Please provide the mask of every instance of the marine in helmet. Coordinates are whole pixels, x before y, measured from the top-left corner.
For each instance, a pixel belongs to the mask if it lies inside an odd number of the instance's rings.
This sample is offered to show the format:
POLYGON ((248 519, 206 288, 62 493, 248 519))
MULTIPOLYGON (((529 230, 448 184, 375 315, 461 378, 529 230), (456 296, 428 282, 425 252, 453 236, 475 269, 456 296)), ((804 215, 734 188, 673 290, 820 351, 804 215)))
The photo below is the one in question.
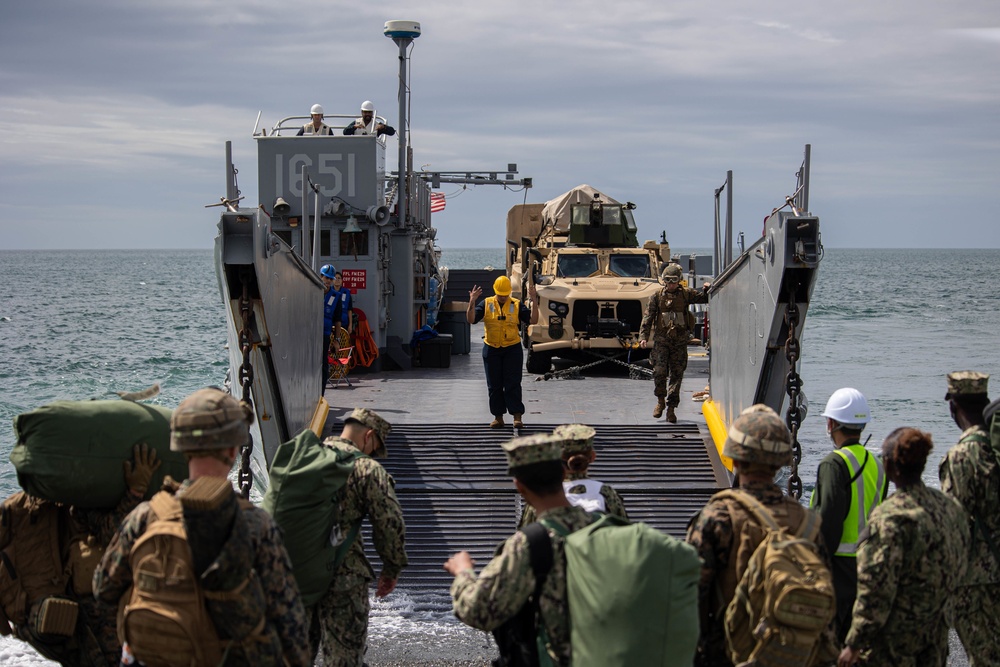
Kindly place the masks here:
POLYGON ((810 507, 821 515, 824 541, 833 552, 832 570, 837 606, 836 615, 838 640, 842 643, 850 627, 852 610, 857 590, 857 553, 860 539, 873 509, 885 499, 888 491, 888 481, 880 458, 869 452, 859 440, 871 417, 868 401, 861 392, 853 388, 840 388, 832 394, 822 414, 826 419, 826 428, 835 449, 819 464, 816 485, 810 500, 810 507))
MULTIPOLYGON (((748 557, 766 536, 764 530, 741 503, 725 496, 732 492, 724 491, 712 497, 688 527, 687 542, 694 546, 702 560, 702 571, 699 585, 699 608, 701 633, 695 666, 730 667, 732 663, 728 654, 723 615, 743 574, 748 557)), ((783 420, 768 406, 758 404, 744 410, 730 427, 723 451, 724 455, 732 459, 738 482, 737 494, 748 494, 765 506, 779 524, 795 533, 811 511, 783 493, 774 481, 776 473, 792 460, 791 436, 783 420)), ((816 539, 822 550, 822 537, 818 533, 816 539)))
POLYGON ((494 418, 490 424, 491 429, 504 426, 504 413, 513 414, 513 426, 518 428, 523 426, 522 417, 525 410, 522 400, 521 384, 523 360, 520 331, 520 324, 537 324, 539 319, 538 309, 530 306, 538 299, 534 283, 528 282, 528 303, 511 297, 512 288, 510 280, 505 274, 494 280, 494 296, 478 301, 483 292, 481 286, 475 285, 469 293, 466 319, 471 325, 483 321, 485 330, 483 356, 486 375, 490 411, 494 418))
POLYGON ((640 326, 639 345, 643 349, 648 346, 651 332, 653 336, 653 348, 649 356, 653 367, 654 393, 658 401, 653 411, 653 417, 658 419, 667 408, 666 420, 674 424, 677 420, 675 411, 680 399, 680 389, 687 363, 687 349, 692 333, 688 323, 689 305, 697 303, 707 303, 709 282, 704 283, 702 291, 680 286, 683 271, 677 263, 669 263, 661 272, 663 288, 649 300, 640 326))
POLYGON ((361 106, 361 117, 357 119, 354 123, 344 128, 343 135, 368 135, 375 134, 379 136, 385 135, 392 136, 396 135, 396 130, 392 127, 387 125, 375 118, 375 106, 371 101, 365 100, 361 106))
POLYGON ((325 392, 325 388, 330 376, 329 355, 332 340, 335 344, 339 339, 342 325, 345 300, 335 281, 338 273, 333 265, 327 264, 321 267, 320 274, 325 288, 324 299, 324 307, 322 361, 321 394, 325 392))
POLYGON ((307 123, 297 132, 297 136, 312 135, 312 136, 329 135, 333 135, 333 130, 323 122, 324 116, 324 112, 323 107, 319 104, 314 104, 310 110, 311 121, 307 123))
MULTIPOLYGON (((261 592, 255 606, 238 596, 234 602, 246 613, 256 612, 262 621, 260 628, 250 628, 247 641, 233 645, 229 658, 236 664, 287 664, 304 666, 310 664, 305 614, 278 527, 264 510, 244 502, 236 503, 228 475, 236 461, 239 449, 248 442, 252 414, 250 408, 219 388, 211 387, 196 391, 181 402, 171 417, 171 450, 183 452, 188 462, 189 477, 175 492, 164 490, 137 506, 119 527, 94 575, 93 590, 99 601, 117 606, 133 585, 134 555, 142 537, 157 519, 180 520, 191 549, 194 570, 202 587, 208 591, 211 581, 225 578, 231 567, 242 566, 254 573, 242 590, 261 592), (247 547, 235 553, 217 543, 237 534, 237 525, 247 547), (176 507, 176 511, 162 514, 155 508, 176 507), (249 560, 239 563, 241 555, 249 560)), ((214 614, 210 603, 206 607, 221 641, 242 620, 243 614, 214 614)), ((143 633, 141 637, 145 645, 163 643, 156 633, 143 633)), ((170 645, 163 645, 163 655, 173 655, 170 645)), ((142 591, 159 590, 156 586, 142 591)))
POLYGON ((970 534, 973 540, 969 567, 954 596, 954 625, 972 665, 1000 665, 1000 527, 1000 425, 996 416, 997 405, 990 403, 987 391, 989 375, 978 371, 959 371, 948 374, 946 397, 952 417, 962 433, 957 444, 950 449, 940 464, 939 473, 942 490, 960 503, 968 514, 970 534), (987 416, 992 422, 992 441, 987 416))

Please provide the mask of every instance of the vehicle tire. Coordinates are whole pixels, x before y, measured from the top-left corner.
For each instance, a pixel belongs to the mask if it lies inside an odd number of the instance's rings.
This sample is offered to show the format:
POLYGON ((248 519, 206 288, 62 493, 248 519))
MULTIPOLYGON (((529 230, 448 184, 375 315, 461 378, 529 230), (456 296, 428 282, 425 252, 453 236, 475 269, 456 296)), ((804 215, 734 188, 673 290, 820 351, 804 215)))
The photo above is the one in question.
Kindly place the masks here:
POLYGON ((526 366, 527 373, 538 374, 548 373, 551 368, 552 356, 551 352, 535 352, 529 349, 527 353, 526 366))

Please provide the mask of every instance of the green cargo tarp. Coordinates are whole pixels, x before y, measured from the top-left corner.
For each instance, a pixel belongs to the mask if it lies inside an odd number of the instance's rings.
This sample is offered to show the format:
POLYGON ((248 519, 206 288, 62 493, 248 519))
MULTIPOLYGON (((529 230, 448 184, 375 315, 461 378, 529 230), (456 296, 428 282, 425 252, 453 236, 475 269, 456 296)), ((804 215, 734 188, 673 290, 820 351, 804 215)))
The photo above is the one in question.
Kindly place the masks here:
POLYGON ((153 476, 147 496, 152 496, 160 487, 165 474, 179 481, 188 476, 187 464, 182 454, 169 451, 171 409, 121 400, 98 400, 94 401, 58 401, 15 417, 14 428, 17 440, 9 458, 17 472, 18 483, 26 493, 45 499, 90 509, 110 509, 115 507, 127 491, 123 470, 123 462, 132 458, 134 444, 145 443, 154 448, 163 463, 153 476))
MULTIPOLYGON (((330 544, 331 532, 338 517, 336 494, 344 486, 357 458, 364 455, 357 452, 349 453, 336 448, 324 446, 311 430, 306 429, 290 441, 280 445, 274 456, 269 473, 269 485, 264 497, 262 507, 270 513, 283 532, 283 540, 293 566, 293 571, 304 605, 308 607, 318 602, 327 591, 333 579, 335 569, 346 550, 330 544)), ((350 535, 343 545, 349 547, 350 535)))

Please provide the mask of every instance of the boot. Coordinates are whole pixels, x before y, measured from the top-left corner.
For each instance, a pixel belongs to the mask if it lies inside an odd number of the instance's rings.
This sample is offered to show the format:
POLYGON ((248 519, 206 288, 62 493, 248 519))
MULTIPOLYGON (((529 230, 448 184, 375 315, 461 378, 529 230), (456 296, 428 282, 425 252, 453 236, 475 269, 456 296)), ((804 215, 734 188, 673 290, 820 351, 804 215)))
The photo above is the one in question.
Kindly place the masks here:
POLYGON ((677 420, 673 406, 667 408, 667 412, 666 419, 669 423, 676 423, 677 420))
POLYGON ((522 413, 518 413, 513 415, 513 426, 516 428, 522 428, 524 425, 522 421, 522 413))
POLYGON ((657 404, 653 412, 653 417, 657 419, 661 417, 665 408, 665 399, 662 397, 658 397, 657 404))
POLYGON ((503 415, 499 415, 494 417, 493 421, 489 424, 490 428, 500 428, 504 426, 503 415))

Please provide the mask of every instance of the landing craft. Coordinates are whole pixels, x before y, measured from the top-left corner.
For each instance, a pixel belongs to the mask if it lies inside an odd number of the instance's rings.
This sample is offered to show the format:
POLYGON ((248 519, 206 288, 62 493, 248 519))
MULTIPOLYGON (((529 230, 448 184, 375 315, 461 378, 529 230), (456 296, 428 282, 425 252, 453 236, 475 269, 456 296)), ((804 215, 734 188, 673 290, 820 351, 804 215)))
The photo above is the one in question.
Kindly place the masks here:
MULTIPOLYGON (((239 206, 241 194, 227 144, 227 188, 216 241, 216 268, 227 317, 232 393, 252 403, 256 417, 253 451, 241 455, 240 486, 245 494, 266 484, 266 469, 277 447, 307 427, 323 437, 340 431, 338 423, 356 405, 375 409, 393 424, 385 467, 394 475, 413 557, 400 586, 446 591, 449 582, 440 566, 452 551, 466 549, 485 563, 497 543, 515 530, 520 501, 508 479, 500 443, 512 436, 548 430, 561 423, 584 422, 597 428, 595 476, 615 486, 623 496, 631 516, 679 537, 688 519, 715 491, 732 485, 732 476, 720 454, 727 426, 743 408, 760 401, 785 414, 794 428, 803 418, 802 386, 796 370, 805 318, 822 253, 818 219, 808 213, 809 146, 793 194, 768 216, 762 237, 733 257, 730 174, 716 195, 716 248, 708 311, 709 353, 690 364, 682 398, 711 383, 711 399, 702 404, 684 400, 677 425, 651 419, 652 389, 648 383, 605 375, 574 382, 525 383, 526 428, 489 429, 478 326, 464 323, 468 292, 474 281, 487 286, 503 271, 450 272, 441 308, 461 333, 424 342, 417 353, 408 345, 435 307, 432 282, 442 280, 431 216, 431 192, 444 183, 496 184, 512 188, 530 188, 532 179, 519 177, 516 165, 477 172, 414 172, 408 146, 409 48, 421 32, 415 21, 389 21, 384 32, 399 46, 398 172, 385 171, 385 136, 292 136, 308 118, 291 116, 253 133, 258 151, 258 205, 239 206), (351 345, 371 347, 370 367, 349 370, 353 382, 326 389, 321 378, 323 288, 317 270, 327 262, 341 270, 368 325, 367 339, 357 330, 351 345)), ((653 267, 665 259, 663 247, 634 247, 651 265, 642 287, 655 288, 653 267)), ((344 126, 357 114, 327 114, 327 124, 344 126)), ((533 253, 527 251, 512 260, 523 276, 533 253)), ((609 319, 622 320, 621 308, 609 319)))

